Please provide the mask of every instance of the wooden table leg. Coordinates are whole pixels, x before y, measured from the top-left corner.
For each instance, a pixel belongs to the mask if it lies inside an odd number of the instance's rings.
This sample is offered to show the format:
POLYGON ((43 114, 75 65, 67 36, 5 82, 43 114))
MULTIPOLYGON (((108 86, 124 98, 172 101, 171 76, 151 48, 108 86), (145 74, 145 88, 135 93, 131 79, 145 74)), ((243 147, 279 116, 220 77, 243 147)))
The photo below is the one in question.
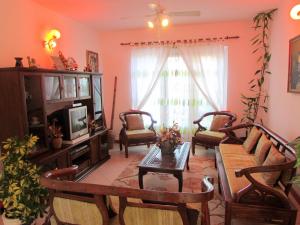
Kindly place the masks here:
POLYGON ((144 170, 140 168, 139 171, 138 177, 139 183, 140 190, 141 189, 145 188, 143 186, 143 177, 146 173, 147 175, 147 171, 144 171, 144 170))
POLYGON ((190 151, 188 152, 187 165, 187 170, 191 169, 189 167, 189 161, 190 155, 190 151))
POLYGON ((173 174, 175 178, 176 177, 178 180, 179 186, 179 190, 178 188, 179 192, 182 192, 183 181, 182 172, 176 172, 173 174))

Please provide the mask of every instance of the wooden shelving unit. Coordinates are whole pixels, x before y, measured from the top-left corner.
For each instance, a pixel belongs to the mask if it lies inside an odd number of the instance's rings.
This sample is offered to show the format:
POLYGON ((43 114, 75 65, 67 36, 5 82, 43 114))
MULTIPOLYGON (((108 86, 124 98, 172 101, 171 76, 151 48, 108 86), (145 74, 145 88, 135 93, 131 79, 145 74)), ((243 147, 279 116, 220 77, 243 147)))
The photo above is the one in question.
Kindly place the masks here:
POLYGON ((79 164, 80 172, 76 175, 76 179, 80 179, 109 158, 107 146, 107 130, 104 126, 102 112, 103 112, 102 101, 102 74, 73 71, 63 71, 44 69, 14 68, 0 68, 0 121, 2 128, 0 132, 0 140, 1 142, 10 137, 23 137, 27 134, 33 134, 39 137, 37 148, 31 157, 31 160, 41 166, 44 171, 51 169, 68 167, 74 164, 79 164), (51 148, 48 127, 56 112, 66 107, 70 106, 75 103, 80 103, 86 105, 89 117, 96 120, 100 130, 85 140, 73 145, 65 145, 59 150, 55 150, 51 148), (78 152, 82 148, 84 152, 78 152))

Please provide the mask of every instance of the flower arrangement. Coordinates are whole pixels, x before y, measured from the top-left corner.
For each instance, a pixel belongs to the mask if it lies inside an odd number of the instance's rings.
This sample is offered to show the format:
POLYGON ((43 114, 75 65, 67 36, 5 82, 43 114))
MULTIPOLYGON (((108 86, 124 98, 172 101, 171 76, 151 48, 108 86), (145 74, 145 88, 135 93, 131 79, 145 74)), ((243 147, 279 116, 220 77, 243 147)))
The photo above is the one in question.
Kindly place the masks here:
POLYGON ((178 123, 174 122, 173 121, 173 126, 170 128, 168 128, 163 125, 160 130, 159 140, 157 144, 157 146, 161 148, 163 153, 167 153, 165 154, 171 153, 174 151, 177 146, 178 145, 182 144, 183 139, 182 139, 178 123))
POLYGON ((22 224, 30 224, 38 217, 43 215, 47 206, 47 200, 48 194, 47 190, 40 185, 39 180, 39 175, 40 169, 29 161, 28 156, 38 139, 38 137, 30 135, 23 140, 12 138, 10 138, 3 142, 2 154, 0 159, 3 164, 3 171, 0 180, 0 199, 3 203, 5 217, 12 219, 19 219, 22 224))
POLYGON ((62 138, 63 135, 61 130, 62 128, 63 127, 56 125, 58 124, 58 120, 57 119, 53 119, 52 122, 52 124, 47 128, 49 129, 51 138, 62 138))

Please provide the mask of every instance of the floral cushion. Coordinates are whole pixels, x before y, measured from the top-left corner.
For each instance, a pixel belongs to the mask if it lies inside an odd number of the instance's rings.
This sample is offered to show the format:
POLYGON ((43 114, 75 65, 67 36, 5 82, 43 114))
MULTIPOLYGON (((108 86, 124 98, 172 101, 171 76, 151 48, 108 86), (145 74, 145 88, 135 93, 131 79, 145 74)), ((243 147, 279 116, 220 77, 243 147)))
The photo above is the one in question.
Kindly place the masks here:
POLYGON ((272 145, 272 141, 268 139, 265 135, 264 133, 259 140, 259 141, 256 148, 255 153, 255 158, 257 165, 262 165, 266 158, 267 154, 269 150, 272 145))
POLYGON ((130 115, 126 115, 125 120, 126 118, 127 128, 129 130, 141 130, 145 129, 142 115, 138 114, 128 114, 130 115))
MULTIPOLYGON (((284 163, 286 160, 285 156, 277 150, 275 146, 272 145, 271 149, 264 163, 263 162, 263 166, 278 165, 284 163)), ((274 185, 277 181, 279 177, 281 172, 279 171, 275 171, 277 172, 266 172, 262 175, 265 181, 268 185, 274 185)))
POLYGON ((221 128, 224 128, 225 126, 229 121, 229 117, 225 115, 215 115, 211 124, 210 129, 212 131, 217 131, 221 128))
POLYGON ((262 134, 262 132, 255 127, 253 127, 250 132, 246 140, 244 141, 243 146, 246 151, 246 152, 250 153, 253 149, 257 143, 259 139, 262 134))

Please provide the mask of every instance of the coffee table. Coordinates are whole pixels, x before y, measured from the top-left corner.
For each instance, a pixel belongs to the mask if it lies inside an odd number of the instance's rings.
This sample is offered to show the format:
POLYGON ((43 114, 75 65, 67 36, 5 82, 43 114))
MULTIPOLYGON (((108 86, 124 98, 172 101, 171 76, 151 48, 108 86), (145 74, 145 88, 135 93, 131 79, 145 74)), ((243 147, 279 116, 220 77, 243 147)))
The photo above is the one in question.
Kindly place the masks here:
POLYGON ((138 166, 139 170, 139 174, 138 176, 140 189, 143 189, 143 176, 149 172, 153 172, 166 173, 173 174, 174 177, 178 179, 179 187, 179 192, 182 192, 183 178, 182 174, 186 165, 189 171, 189 162, 190 142, 185 142, 181 145, 177 146, 176 150, 175 150, 173 155, 162 155, 160 148, 154 145, 148 154, 144 158, 138 166))

